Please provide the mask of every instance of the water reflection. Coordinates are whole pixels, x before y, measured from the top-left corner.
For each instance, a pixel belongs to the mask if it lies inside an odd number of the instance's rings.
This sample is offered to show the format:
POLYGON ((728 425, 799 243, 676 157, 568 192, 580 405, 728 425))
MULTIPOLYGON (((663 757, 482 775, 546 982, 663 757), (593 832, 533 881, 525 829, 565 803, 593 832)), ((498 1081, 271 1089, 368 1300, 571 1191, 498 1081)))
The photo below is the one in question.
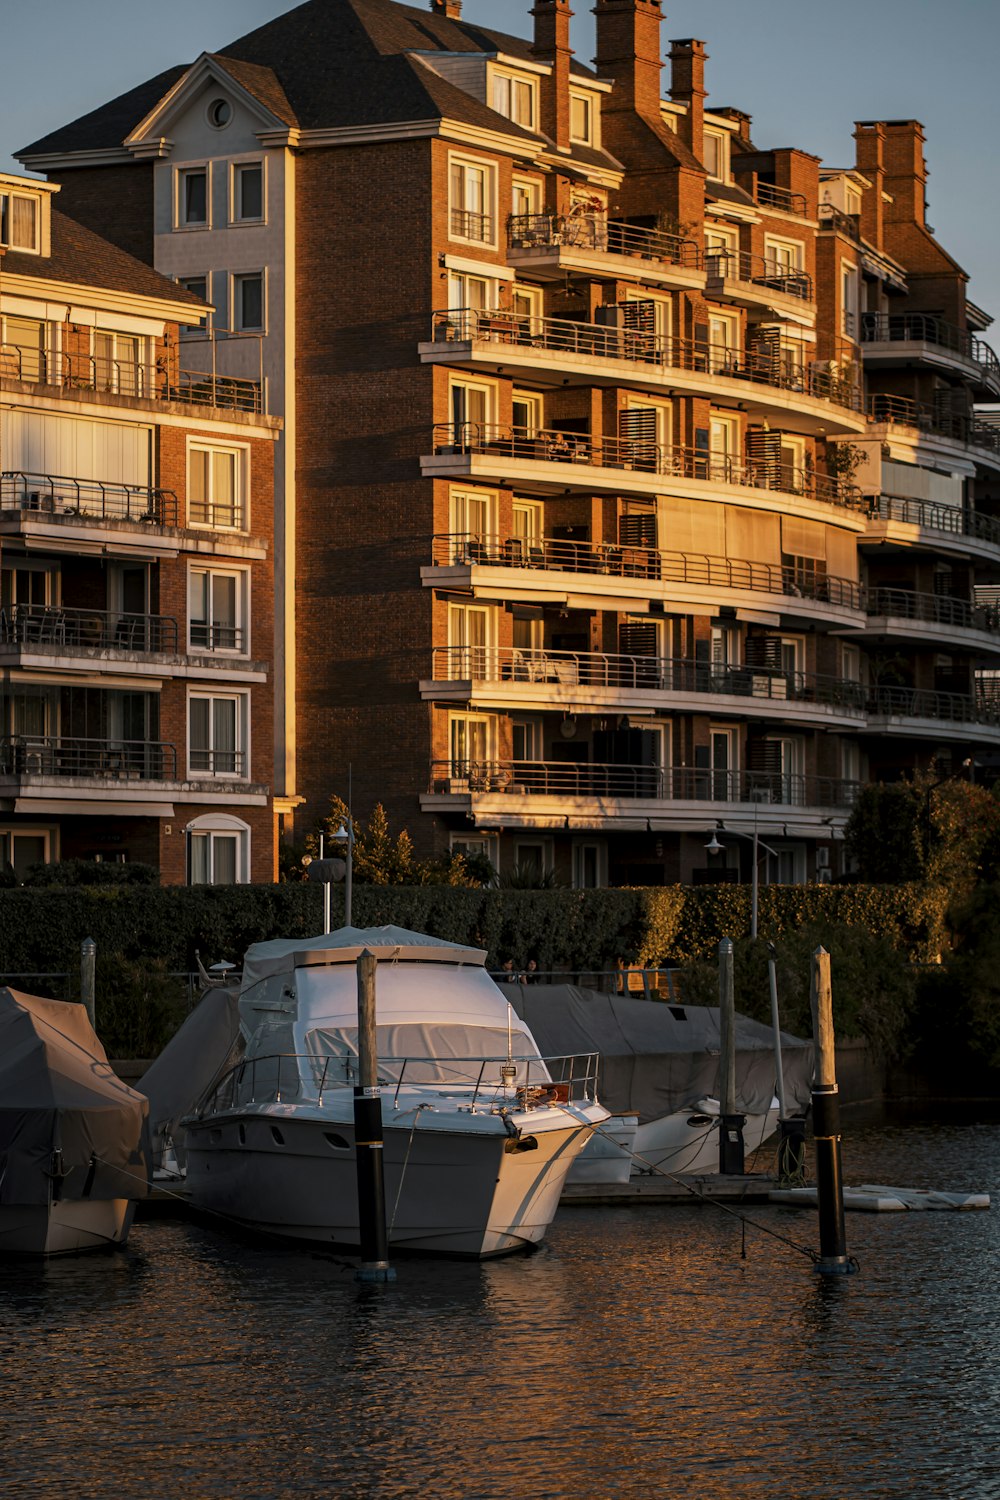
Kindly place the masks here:
MULTIPOLYGON (((996 1496, 994 1452, 1000 1440, 1000 1326, 989 1274, 1000 1250, 997 1213, 848 1216, 848 1249, 862 1261, 861 1276, 826 1281, 784 1244, 749 1231, 744 1261, 739 1224, 705 1207, 649 1208, 562 1210, 546 1246, 533 1256, 478 1265, 407 1260, 390 1287, 360 1287, 349 1268, 327 1257, 237 1240, 200 1225, 158 1220, 138 1225, 127 1254, 38 1265, 0 1264, 0 1422, 5 1496, 295 1497, 409 1497, 467 1500, 525 1490, 534 1497, 707 1495, 716 1500, 996 1496)), ((994 1119, 847 1120, 844 1153, 846 1179, 997 1190, 1000 1126, 994 1119)), ((751 1213, 796 1239, 815 1242, 815 1218, 766 1208, 751 1213)))

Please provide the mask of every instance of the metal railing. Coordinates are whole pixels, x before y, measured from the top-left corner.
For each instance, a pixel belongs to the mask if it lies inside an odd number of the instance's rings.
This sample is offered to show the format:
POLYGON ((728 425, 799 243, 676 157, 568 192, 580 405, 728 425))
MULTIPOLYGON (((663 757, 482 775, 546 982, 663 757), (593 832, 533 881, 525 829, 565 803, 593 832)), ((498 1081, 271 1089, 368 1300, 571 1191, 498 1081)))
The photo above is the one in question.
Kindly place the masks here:
POLYGON ((5 471, 0 476, 0 509, 47 515, 97 517, 103 520, 119 520, 173 527, 178 524, 178 506, 175 492, 154 487, 20 471, 5 471))
POLYGON ((830 372, 829 361, 818 362, 809 357, 816 346, 792 339, 775 349, 751 347, 742 351, 708 341, 645 333, 628 327, 535 316, 506 310, 458 309, 432 313, 431 342, 477 341, 551 351, 559 356, 568 354, 655 367, 662 371, 683 370, 769 386, 773 389, 825 399, 858 412, 862 409, 862 390, 855 382, 830 372))
POLYGON ((219 622, 198 621, 192 620, 189 626, 190 640, 192 649, 215 651, 229 651, 240 653, 244 651, 245 633, 242 627, 219 622))
POLYGON ((970 332, 934 315, 926 314, 893 314, 866 312, 861 315, 861 343, 922 342, 956 353, 979 365, 992 380, 1000 381, 1000 361, 990 346, 970 332))
POLYGON ((878 686, 871 689, 868 714, 873 717, 923 718, 944 722, 984 725, 1000 725, 1000 705, 987 702, 979 696, 899 686, 878 686))
POLYGON ((836 230, 857 241, 861 239, 860 214, 849 214, 828 203, 820 203, 819 207, 818 216, 822 226, 836 230))
POLYGON ((719 695, 785 703, 806 702, 865 712, 868 690, 861 682, 817 674, 749 665, 717 665, 684 658, 502 647, 465 646, 434 648, 432 669, 435 681, 477 681, 595 687, 609 689, 719 695))
POLYGON ((759 180, 754 184, 754 198, 759 205, 776 208, 803 217, 807 214, 806 196, 785 187, 759 180))
POLYGON ((808 302, 814 299, 813 281, 809 274, 799 269, 792 270, 771 258, 752 253, 710 246, 704 253, 704 262, 709 282, 731 280, 785 294, 808 302))
POLYGON ((858 581, 790 566, 716 556, 601 543, 515 538, 463 533, 435 535, 431 546, 434 566, 498 566, 652 580, 662 582, 769 593, 859 609, 862 605, 862 589, 858 581))
MULTIPOLYGON (((514 1056, 510 1059, 516 1070, 512 1084, 500 1073, 508 1057, 396 1056, 389 1054, 378 1057, 378 1085, 397 1097, 403 1088, 431 1089, 445 1097, 457 1095, 467 1107, 483 1101, 526 1109, 544 1107, 553 1102, 593 1102, 596 1098, 597 1054, 547 1058, 514 1056)), ((250 1106, 290 1103, 323 1105, 325 1095, 353 1087, 359 1078, 355 1055, 325 1056, 286 1053, 255 1057, 236 1064, 201 1100, 193 1113, 199 1119, 250 1106)))
POLYGON ((2 344, 0 348, 0 377, 76 390, 169 401, 255 413, 263 411, 262 386, 259 380, 207 372, 179 371, 174 380, 163 364, 123 360, 109 360, 101 357, 63 352, 53 353, 30 346, 2 344))
POLYGON ((895 588, 877 588, 868 595, 867 609, 868 615, 900 618, 973 629, 994 634, 1000 633, 1000 605, 978 605, 962 599, 895 588))
POLYGON ((106 778, 133 780, 173 781, 177 779, 175 746, 170 743, 57 736, 16 735, 0 739, 0 775, 18 777, 22 776, 106 778))
POLYGON ((237 749, 214 749, 190 746, 188 754, 189 768, 192 773, 200 773, 218 777, 232 777, 241 778, 245 777, 246 755, 244 751, 237 749))
POLYGON ((742 459, 700 448, 661 445, 641 438, 594 438, 589 435, 542 429, 534 431, 507 425, 472 422, 436 424, 433 430, 434 454, 483 454, 493 457, 617 469, 684 479, 691 479, 744 488, 778 491, 861 512, 867 507, 858 486, 820 474, 809 468, 785 464, 775 460, 742 459))
POLYGON ((491 216, 482 212, 466 209, 452 208, 450 214, 450 229, 453 236, 481 243, 493 243, 493 220, 491 216))
POLYGON ((452 760, 432 761, 429 788, 431 793, 537 795, 593 799, 775 804, 799 807, 851 807, 861 786, 858 782, 793 773, 722 770, 684 766, 665 767, 617 764, 499 760, 452 760))
POLYGON ((110 650, 143 653, 176 653, 178 648, 178 625, 173 617, 35 605, 15 604, 0 610, 0 644, 21 645, 50 645, 62 648, 90 650, 110 650))
POLYGON ((953 411, 918 402, 910 397, 880 393, 869 396, 869 416, 873 422, 905 426, 965 443, 973 440, 973 424, 967 413, 953 411))
POLYGON ((918 526, 924 529, 973 537, 1000 546, 1000 519, 959 508, 915 499, 882 495, 874 498, 871 503, 870 519, 874 521, 885 520, 918 526))
POLYGON ((512 215, 508 220, 508 247, 512 250, 546 250, 563 246, 611 255, 636 256, 694 270, 699 269, 701 262, 699 247, 693 240, 651 228, 610 220, 602 212, 565 215, 540 214, 512 215))

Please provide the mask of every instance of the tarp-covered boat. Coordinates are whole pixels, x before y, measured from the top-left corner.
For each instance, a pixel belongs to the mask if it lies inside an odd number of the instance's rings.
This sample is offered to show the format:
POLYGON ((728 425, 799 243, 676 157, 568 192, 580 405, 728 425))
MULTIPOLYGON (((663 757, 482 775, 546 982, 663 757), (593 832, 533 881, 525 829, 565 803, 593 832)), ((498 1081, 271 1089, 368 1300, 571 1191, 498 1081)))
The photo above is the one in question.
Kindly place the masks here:
POLYGON ((147 1196, 150 1178, 146 1099, 115 1076, 83 1006, 31 996, 0 987, 0 1252, 51 1255, 124 1244, 137 1199, 147 1196))

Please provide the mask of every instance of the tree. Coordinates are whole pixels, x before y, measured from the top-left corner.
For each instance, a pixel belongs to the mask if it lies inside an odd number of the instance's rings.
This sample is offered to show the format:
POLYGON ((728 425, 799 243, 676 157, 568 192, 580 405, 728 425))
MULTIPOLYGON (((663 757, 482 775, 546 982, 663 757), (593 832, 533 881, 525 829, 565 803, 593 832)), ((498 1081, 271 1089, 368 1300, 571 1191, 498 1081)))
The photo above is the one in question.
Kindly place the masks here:
POLYGON ((424 885, 485 886, 494 883, 495 873, 491 864, 480 856, 466 856, 457 850, 439 860, 423 861, 417 859, 410 836, 405 829, 393 836, 387 813, 381 803, 374 807, 366 823, 349 817, 347 806, 339 797, 331 796, 330 811, 307 837, 304 851, 315 858, 319 852, 319 840, 322 833, 325 857, 346 856, 346 844, 335 837, 342 827, 350 826, 353 833, 352 879, 359 884, 414 886, 424 885))
POLYGON ((916 836, 919 806, 917 794, 911 782, 871 783, 862 788, 845 828, 845 848, 856 863, 861 880, 875 884, 908 882, 920 878, 921 867, 916 836))

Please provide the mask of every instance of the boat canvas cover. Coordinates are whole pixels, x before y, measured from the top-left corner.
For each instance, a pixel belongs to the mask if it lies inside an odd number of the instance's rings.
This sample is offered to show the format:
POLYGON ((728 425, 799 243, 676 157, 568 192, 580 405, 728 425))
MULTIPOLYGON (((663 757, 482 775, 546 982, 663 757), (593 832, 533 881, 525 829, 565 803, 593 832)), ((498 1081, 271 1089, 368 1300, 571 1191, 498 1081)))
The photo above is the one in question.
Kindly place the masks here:
POLYGON ((0 1205, 48 1204, 50 1196, 72 1199, 145 1198, 150 1180, 147 1100, 115 1076, 82 1005, 38 998, 0 987, 0 1205), (63 1177, 52 1178, 55 1151, 61 1151, 63 1177))
MULTIPOLYGON (((672 1004, 605 994, 569 985, 504 986, 517 1013, 526 1021, 543 1055, 600 1053, 599 1094, 602 1104, 614 1114, 637 1114, 641 1124, 694 1106, 702 1099, 719 1096, 719 1008, 672 1004)), ((736 1109, 743 1114, 762 1114, 772 1105, 776 1075, 771 1028, 737 1014, 736 1021, 736 1109)), ((803 1113, 809 1101, 813 1045, 782 1032, 782 1058, 788 1112, 803 1113)))
POLYGON ((243 1055, 244 1045, 240 1030, 237 987, 233 986, 214 986, 206 991, 198 1004, 139 1081, 139 1088, 148 1097, 154 1162, 160 1164, 167 1136, 172 1140, 179 1164, 184 1165, 185 1132, 180 1126, 179 1121, 192 1110, 197 1102, 243 1055))
POLYGON ((245 955, 241 990, 243 994, 268 978, 292 974, 296 968, 312 964, 353 963, 366 947, 380 962, 437 962, 483 966, 486 956, 485 951, 391 925, 367 928, 345 927, 328 934, 309 938, 271 940, 251 945, 245 955))

